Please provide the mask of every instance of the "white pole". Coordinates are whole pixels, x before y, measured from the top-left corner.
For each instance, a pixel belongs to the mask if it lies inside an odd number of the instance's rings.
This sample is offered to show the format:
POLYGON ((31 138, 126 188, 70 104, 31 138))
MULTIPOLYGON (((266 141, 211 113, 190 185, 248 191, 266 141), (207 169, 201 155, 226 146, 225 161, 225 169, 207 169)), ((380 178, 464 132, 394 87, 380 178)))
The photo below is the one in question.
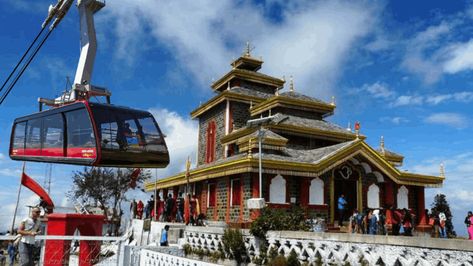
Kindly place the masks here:
POLYGON ((11 230, 11 232, 9 233, 13 234, 14 228, 17 212, 17 210, 19 203, 20 196, 22 184, 22 180, 23 174, 25 170, 25 168, 26 162, 23 163, 22 173, 20 179, 19 189, 18 191, 16 204, 14 213, 12 225, 11 230))
MULTIPOLYGON (((262 191, 262 146, 262 132, 261 127, 260 125, 258 133, 259 145, 259 197, 262 198, 263 198, 262 191)), ((250 148, 251 150, 251 147, 250 148)))

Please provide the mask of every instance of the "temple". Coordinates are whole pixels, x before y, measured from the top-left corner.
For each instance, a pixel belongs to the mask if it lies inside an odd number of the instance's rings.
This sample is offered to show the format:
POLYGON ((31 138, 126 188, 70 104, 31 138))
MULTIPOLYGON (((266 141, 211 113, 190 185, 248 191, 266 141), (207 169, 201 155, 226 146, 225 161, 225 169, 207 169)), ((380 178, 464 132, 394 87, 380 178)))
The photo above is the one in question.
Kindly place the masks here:
POLYGON ((155 181, 146 183, 146 191, 150 192, 156 189, 160 195, 171 193, 175 197, 189 186, 190 191, 199 202, 201 211, 210 220, 244 224, 251 222, 255 214, 248 207, 248 200, 262 198, 267 206, 275 208, 289 208, 293 203, 301 206, 313 214, 323 217, 332 225, 337 218, 336 202, 340 194, 344 194, 348 204, 348 212, 357 209, 394 207, 400 209, 409 208, 418 218, 418 225, 426 225, 424 191, 426 187, 437 187, 442 185, 444 177, 410 173, 398 169, 403 163, 403 156, 386 149, 382 138, 379 149, 371 148, 365 141, 366 137, 359 134, 359 127, 354 130, 344 128, 327 121, 327 117, 333 115, 336 107, 334 100, 327 102, 297 92, 291 79, 289 91, 281 92, 286 80, 259 73, 263 60, 252 57, 248 48, 243 55, 231 63, 232 69, 210 86, 216 95, 190 113, 193 119, 199 120, 198 149, 196 168, 155 181), (271 118, 269 122, 259 125, 252 123, 266 117, 271 118), (261 155, 262 177, 260 185, 259 174, 259 159, 261 155), (261 140, 261 154, 259 147, 261 140))

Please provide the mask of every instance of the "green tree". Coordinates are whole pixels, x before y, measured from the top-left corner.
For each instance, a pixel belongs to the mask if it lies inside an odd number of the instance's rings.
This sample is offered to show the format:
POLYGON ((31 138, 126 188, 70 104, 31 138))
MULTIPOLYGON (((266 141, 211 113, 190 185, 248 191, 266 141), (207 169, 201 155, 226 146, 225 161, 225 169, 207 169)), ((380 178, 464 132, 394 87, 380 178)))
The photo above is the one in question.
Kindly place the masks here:
POLYGON ((432 206, 431 212, 438 215, 441 211, 445 214, 447 219, 446 224, 446 231, 448 236, 451 237, 456 237, 456 232, 454 231, 454 227, 452 221, 453 216, 451 212, 450 208, 445 195, 443 194, 437 194, 434 198, 434 203, 433 201, 431 208, 432 206))
MULTIPOLYGON (((125 194, 130 189, 130 185, 132 181, 132 174, 134 169, 91 168, 90 168, 86 167, 81 171, 77 171, 73 173, 73 186, 67 195, 72 202, 79 201, 85 205, 89 204, 97 206, 103 206, 104 209, 111 209, 113 213, 112 220, 118 223, 121 219, 123 212, 120 206, 122 201, 127 200, 125 194)), ((142 187, 143 182, 151 176, 148 171, 141 171, 135 180, 137 189, 142 187)))

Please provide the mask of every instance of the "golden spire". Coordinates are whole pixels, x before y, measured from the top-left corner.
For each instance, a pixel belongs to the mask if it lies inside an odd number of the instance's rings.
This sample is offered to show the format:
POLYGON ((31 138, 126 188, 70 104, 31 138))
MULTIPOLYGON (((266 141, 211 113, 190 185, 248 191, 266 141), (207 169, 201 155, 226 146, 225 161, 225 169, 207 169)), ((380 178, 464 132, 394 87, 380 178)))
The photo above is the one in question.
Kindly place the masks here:
POLYGON ((331 103, 329 103, 333 106, 335 106, 335 96, 332 96, 331 99, 331 103))
POLYGON ((250 43, 248 40, 246 43, 246 47, 244 56, 249 57, 251 57, 250 50, 250 43))
POLYGON ((441 163, 440 164, 440 176, 444 178, 445 178, 445 171, 443 162, 441 163))
POLYGON ((384 136, 381 136, 380 141, 380 148, 382 153, 384 154, 385 152, 385 147, 384 136))
POLYGON ((246 157, 251 158, 252 158, 252 150, 251 146, 252 144, 252 140, 250 136, 248 146, 248 156, 246 157))
POLYGON ((292 75, 290 77, 290 92, 294 92, 295 88, 294 90, 294 81, 292 75))

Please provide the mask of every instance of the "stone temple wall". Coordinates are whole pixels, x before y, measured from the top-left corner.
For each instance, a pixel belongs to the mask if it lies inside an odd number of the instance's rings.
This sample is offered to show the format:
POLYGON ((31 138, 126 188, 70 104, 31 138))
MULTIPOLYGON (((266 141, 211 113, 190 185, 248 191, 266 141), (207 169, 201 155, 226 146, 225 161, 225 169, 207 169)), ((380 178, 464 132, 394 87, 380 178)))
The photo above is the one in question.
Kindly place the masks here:
MULTIPOLYGON (((323 233, 284 231, 270 231, 267 235, 270 249, 277 249, 278 253, 288 256, 293 249, 296 253, 300 261, 309 265, 387 265, 391 266, 416 265, 473 265, 473 246, 469 240, 436 239, 423 237, 380 236, 334 233, 323 233)), ((224 228, 206 227, 186 227, 184 234, 184 242, 195 248, 200 248, 210 251, 216 251, 223 235, 224 228)), ((252 259, 259 255, 259 241, 249 234, 249 230, 242 230, 245 240, 245 245, 252 259)))

